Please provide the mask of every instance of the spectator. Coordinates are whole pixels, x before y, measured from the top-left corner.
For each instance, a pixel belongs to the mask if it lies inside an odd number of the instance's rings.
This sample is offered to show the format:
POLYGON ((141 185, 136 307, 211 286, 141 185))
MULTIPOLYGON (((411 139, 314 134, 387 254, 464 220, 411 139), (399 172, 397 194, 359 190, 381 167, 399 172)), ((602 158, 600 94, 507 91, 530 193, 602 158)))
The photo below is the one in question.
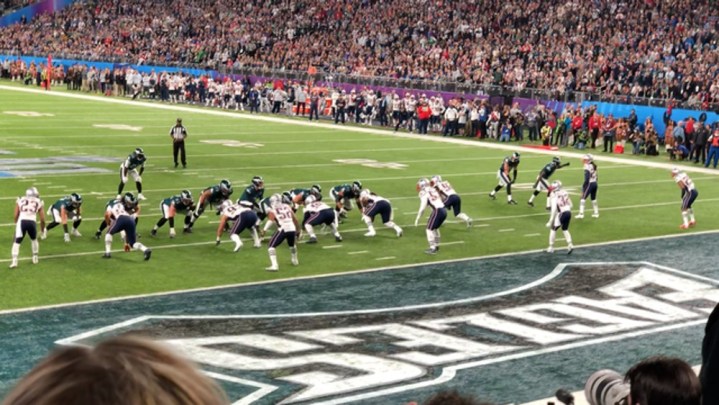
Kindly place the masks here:
POLYGON ((137 405, 152 404, 175 405, 220 405, 229 403, 223 392, 211 379, 200 372, 193 364, 177 355, 161 344, 136 336, 120 336, 103 341, 93 348, 78 346, 60 347, 33 368, 16 386, 4 400, 3 405, 83 405, 87 404, 120 405, 137 405))
MULTIPOLYGON (((702 399, 702 389, 699 379, 689 364, 680 359, 659 356, 646 359, 631 367, 625 375, 625 380, 630 386, 629 405, 659 405, 663 404, 682 405, 701 405, 702 399)), ((713 403, 704 401, 705 404, 713 403)))

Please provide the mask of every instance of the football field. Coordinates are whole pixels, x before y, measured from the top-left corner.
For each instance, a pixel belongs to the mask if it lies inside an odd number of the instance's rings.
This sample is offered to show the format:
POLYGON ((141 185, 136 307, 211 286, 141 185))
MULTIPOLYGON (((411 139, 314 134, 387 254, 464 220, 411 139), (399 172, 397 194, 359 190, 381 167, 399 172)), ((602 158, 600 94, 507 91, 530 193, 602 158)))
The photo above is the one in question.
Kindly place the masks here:
MULTIPOLYGON (((589 201, 585 219, 572 219, 570 229, 576 250, 568 257, 560 232, 555 254, 540 253, 548 244, 546 193, 539 194, 533 208, 527 205, 537 173, 555 154, 571 164, 557 171, 551 180, 561 180, 578 209, 583 173, 580 150, 545 151, 516 144, 498 145, 469 140, 393 133, 372 127, 335 126, 326 122, 310 125, 306 119, 249 115, 239 112, 84 96, 79 94, 30 92, 16 86, 0 86, 0 213, 0 231, 6 235, 6 247, 0 250, 0 330, 22 336, 25 330, 11 318, 36 312, 21 309, 87 302, 109 302, 104 325, 89 324, 84 314, 57 312, 54 322, 62 323, 63 331, 32 343, 35 357, 8 368, 0 377, 0 394, 56 342, 97 328, 138 319, 137 317, 169 312, 140 302, 124 314, 116 298, 138 296, 140 300, 173 301, 173 315, 202 315, 323 314, 331 311, 376 309, 419 305, 423 302, 445 302, 519 288, 543 277, 562 263, 656 262, 645 252, 656 251, 685 277, 698 277, 712 287, 719 276, 707 260, 701 261, 703 240, 719 227, 713 207, 719 200, 715 172, 692 165, 684 166, 701 193, 694 206, 698 224, 690 230, 680 230, 680 191, 670 176, 669 158, 617 156, 594 152, 599 174, 599 218, 592 218, 589 201), (186 189, 197 199, 202 190, 226 178, 232 182, 236 199, 254 176, 264 177, 265 195, 320 184, 326 201, 333 186, 358 180, 368 189, 392 201, 395 222, 405 230, 401 238, 376 220, 377 235, 371 239, 357 209, 351 211, 339 228, 344 240, 339 244, 326 229, 318 232, 319 244, 299 243, 299 266, 292 266, 286 245, 278 249, 279 272, 264 271, 269 264, 266 243, 258 250, 243 232, 244 247, 236 254, 227 234, 219 246, 214 245, 219 217, 209 208, 188 235, 181 232, 182 220, 177 222, 178 237, 169 238, 167 224, 152 238, 149 232, 161 216, 159 202, 186 189), (29 240, 22 243, 20 267, 9 270, 11 239, 15 229, 12 214, 16 198, 31 186, 37 187, 46 206, 73 192, 83 195, 81 235, 65 243, 61 226, 49 231, 47 239, 40 242, 40 263, 31 265, 29 240), (145 262, 139 252, 122 252, 122 244, 116 236, 112 260, 102 260, 104 242, 93 238, 108 201, 116 196, 121 162, 137 147, 142 147, 147 157, 139 224, 140 241, 153 250, 152 260, 145 262), (441 229, 441 251, 435 256, 426 255, 425 214, 417 227, 413 226, 419 205, 415 184, 419 178, 440 175, 451 183, 462 198, 462 210, 474 219, 471 229, 451 214, 441 229), (515 151, 522 155, 513 195, 519 205, 508 205, 504 188, 493 201, 487 196, 497 183, 496 173, 504 157, 515 151), (179 116, 188 130, 188 168, 174 168, 169 130, 179 116), (515 259, 494 267, 485 265, 488 256, 515 259), (695 249, 686 267, 680 259, 689 244, 695 249), (377 284, 385 275, 370 269, 387 269, 396 278, 377 284), (204 307, 214 294, 224 297, 219 305, 204 307), (197 294, 152 295, 198 289, 197 294), (268 305, 250 304, 243 292, 268 305), (202 289, 232 286, 239 289, 206 290, 202 289), (341 281, 351 283, 336 291, 341 281), (476 290, 461 290, 472 284, 476 290)), ((345 403, 335 398, 348 392, 287 388, 264 397, 247 391, 229 389, 240 403, 312 402, 345 403)), ((316 371, 296 376, 285 367, 270 376, 300 386, 318 385, 329 375, 316 371)), ((567 279, 553 287, 553 295, 591 278, 596 282, 589 289, 609 281, 566 271, 567 279)), ((170 340, 171 330, 183 328, 168 320, 140 326, 152 335, 170 340)), ((684 341, 696 341, 700 319, 687 318, 680 324, 684 341)), ((229 327, 233 334, 273 328, 264 324, 235 322, 229 327)), ((536 391, 523 392, 507 401, 526 401, 546 396, 536 391)), ((343 319, 324 322, 319 317, 304 328, 348 324, 343 319)), ((364 394, 344 397, 373 404, 368 386, 358 386, 364 394)), ((498 385, 488 396, 497 402, 512 389, 498 385)), ((406 368, 412 378, 435 375, 440 372, 406 368)), ((254 374, 219 378, 226 383, 253 380, 254 374)), ((397 388, 385 390, 393 402, 417 397, 399 396, 397 388)), ((628 348, 638 337, 627 335, 621 344, 628 348)), ((24 352, 21 340, 13 343, 12 353, 24 352)), ((467 375, 460 375, 454 388, 465 387, 467 375)), ((615 277, 630 277, 633 270, 622 268, 615 277)), ((94 334, 67 341, 92 342, 94 334)), ((289 322, 292 333, 299 337, 298 323, 289 322)), ((218 364, 209 365, 211 372, 219 377, 218 364)), ((124 191, 137 192, 131 179, 124 191)), ((695 352, 681 352, 694 361, 695 352)), ((660 274, 676 274, 661 267, 660 274)))

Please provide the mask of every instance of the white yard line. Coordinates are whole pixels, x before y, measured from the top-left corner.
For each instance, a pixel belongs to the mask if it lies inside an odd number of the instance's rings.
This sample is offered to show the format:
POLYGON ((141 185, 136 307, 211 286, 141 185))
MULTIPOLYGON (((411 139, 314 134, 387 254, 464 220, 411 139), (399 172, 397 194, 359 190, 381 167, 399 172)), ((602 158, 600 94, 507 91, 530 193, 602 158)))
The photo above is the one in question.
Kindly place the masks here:
POLYGON ((356 251, 348 252, 349 256, 350 255, 365 254, 370 252, 366 250, 361 250, 363 251, 356 251))
POLYGON ((384 257, 380 257, 375 259, 375 260, 380 261, 396 259, 396 257, 394 256, 388 256, 384 257))
MULTIPOLYGON (((28 93, 52 97, 57 97, 99 102, 137 107, 144 109, 155 109, 225 117, 258 122, 269 122, 324 129, 336 129, 340 128, 344 131, 373 134, 397 138, 411 139, 476 147, 514 152, 518 149, 531 151, 518 145, 481 142, 469 139, 464 139, 403 133, 394 133, 388 130, 382 130, 365 127, 345 126, 339 126, 329 123, 312 122, 274 116, 243 114, 220 110, 193 108, 188 106, 168 105, 114 98, 100 97, 82 94, 59 92, 48 92, 41 90, 0 85, 0 90, 28 93)), ((607 162, 671 170, 676 165, 670 162, 666 163, 618 158, 599 154, 594 156, 595 161, 607 162)), ((532 153, 551 156, 559 156, 578 159, 590 151, 583 151, 577 152, 561 150, 546 150, 531 148, 532 153)), ((683 171, 718 175, 719 171, 701 167, 682 166, 683 171)))

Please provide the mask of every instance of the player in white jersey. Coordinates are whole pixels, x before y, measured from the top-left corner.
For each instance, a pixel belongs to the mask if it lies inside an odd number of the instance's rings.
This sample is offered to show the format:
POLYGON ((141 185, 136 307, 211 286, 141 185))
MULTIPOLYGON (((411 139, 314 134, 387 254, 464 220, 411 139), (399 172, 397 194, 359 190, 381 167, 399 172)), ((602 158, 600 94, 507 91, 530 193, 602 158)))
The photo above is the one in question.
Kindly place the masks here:
POLYGON ((550 196, 550 218, 546 225, 550 229, 549 238, 549 245, 547 252, 554 253, 554 243, 556 239, 556 231, 561 228, 568 246, 567 254, 571 254, 573 250, 572 238, 569 230, 569 226, 571 219, 572 202, 567 191, 563 189, 561 181, 557 180, 551 184, 549 188, 550 196))
POLYGON ((575 217, 579 219, 584 218, 585 203, 588 196, 592 201, 593 210, 592 218, 599 218, 599 213, 598 204, 596 198, 598 186, 597 179, 598 179, 597 172, 597 167, 593 160, 592 154, 588 154, 583 157, 584 171, 584 182, 582 186, 582 193, 580 201, 579 213, 575 217))
POLYGON ((138 204, 137 200, 133 194, 128 192, 123 197, 119 203, 113 205, 105 214, 105 219, 109 228, 105 235, 105 253, 102 258, 111 258, 111 248, 113 240, 113 235, 117 233, 124 233, 125 244, 124 249, 126 252, 132 249, 140 250, 144 256, 144 260, 149 260, 151 256, 152 251, 141 243, 137 242, 136 225, 136 217, 132 216, 138 211, 138 204))
POLYGON ((439 251, 440 237, 439 228, 445 220, 447 216, 447 212, 439 194, 430 184, 429 180, 422 178, 417 182, 417 189, 421 203, 414 225, 417 226, 422 215, 427 207, 431 207, 432 211, 428 220, 426 228, 426 232, 429 248, 425 253, 430 254, 435 254, 439 251))
POLYGON ((377 234, 372 223, 377 214, 381 216, 382 222, 386 227, 394 229, 396 233, 397 237, 402 237, 403 233, 402 229, 393 222, 393 212, 390 201, 372 192, 367 188, 360 193, 359 199, 359 203, 363 213, 362 218, 367 225, 368 231, 364 236, 373 237, 377 234))
POLYGON ((693 210, 692 205, 698 196, 698 192, 691 178, 685 173, 676 168, 674 168, 671 173, 678 186, 681 190, 682 204, 681 209, 683 222, 679 229, 686 229, 695 226, 696 222, 693 210))
POLYGON ((216 236, 216 245, 220 244, 222 235, 229 221, 233 221, 233 225, 229 227, 230 239, 235 242, 234 252, 239 251, 243 245, 239 235, 242 231, 246 229, 250 230, 253 240, 255 249, 261 246, 259 235, 257 231, 257 226, 259 223, 259 219, 255 211, 250 207, 242 205, 238 203, 234 203, 230 200, 226 200, 220 205, 219 210, 221 215, 220 222, 217 229, 216 236))
POLYGON ((284 240, 287 240, 291 254, 291 261, 294 266, 299 264, 297 253, 296 241, 301 235, 298 222, 290 205, 283 203, 281 194, 274 194, 271 198, 270 203, 273 209, 269 212, 268 217, 270 221, 274 221, 277 225, 277 229, 270 240, 268 250, 271 266, 265 269, 268 271, 278 271, 279 269, 276 254, 276 247, 280 245, 284 240))
POLYGON ((317 195, 311 195, 304 200, 304 211, 303 226, 309 236, 308 244, 317 243, 317 238, 314 230, 314 226, 321 225, 327 225, 331 227, 333 235, 337 242, 342 242, 343 239, 338 231, 338 217, 337 212, 333 208, 321 201, 319 201, 317 195))
POLYGON ((461 211, 461 198, 448 181, 444 181, 440 175, 436 175, 431 178, 430 183, 440 195, 442 198, 443 203, 446 208, 452 208, 455 217, 464 221, 469 229, 472 225, 472 219, 466 214, 461 211))
POLYGON ((18 258, 20 249, 20 245, 27 233, 31 241, 32 257, 32 263, 37 264, 39 260, 39 245, 37 229, 37 216, 40 215, 41 232, 45 233, 45 222, 44 203, 39 197, 39 192, 34 186, 26 190, 24 197, 18 198, 16 204, 14 212, 15 231, 14 240, 11 250, 11 261, 10 268, 16 268, 18 265, 18 258))

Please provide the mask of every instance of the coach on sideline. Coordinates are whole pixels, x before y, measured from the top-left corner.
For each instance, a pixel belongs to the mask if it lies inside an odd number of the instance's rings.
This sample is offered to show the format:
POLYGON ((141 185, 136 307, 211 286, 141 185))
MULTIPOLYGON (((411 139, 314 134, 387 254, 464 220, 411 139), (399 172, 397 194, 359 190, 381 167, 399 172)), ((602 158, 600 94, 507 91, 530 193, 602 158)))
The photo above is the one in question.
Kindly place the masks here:
POLYGON ((170 130, 169 134, 173 141, 173 149, 174 167, 177 168, 178 166, 178 152, 180 152, 181 161, 183 168, 186 168, 186 161, 185 140, 188 135, 186 129, 182 124, 182 119, 177 117, 176 123, 170 130))

